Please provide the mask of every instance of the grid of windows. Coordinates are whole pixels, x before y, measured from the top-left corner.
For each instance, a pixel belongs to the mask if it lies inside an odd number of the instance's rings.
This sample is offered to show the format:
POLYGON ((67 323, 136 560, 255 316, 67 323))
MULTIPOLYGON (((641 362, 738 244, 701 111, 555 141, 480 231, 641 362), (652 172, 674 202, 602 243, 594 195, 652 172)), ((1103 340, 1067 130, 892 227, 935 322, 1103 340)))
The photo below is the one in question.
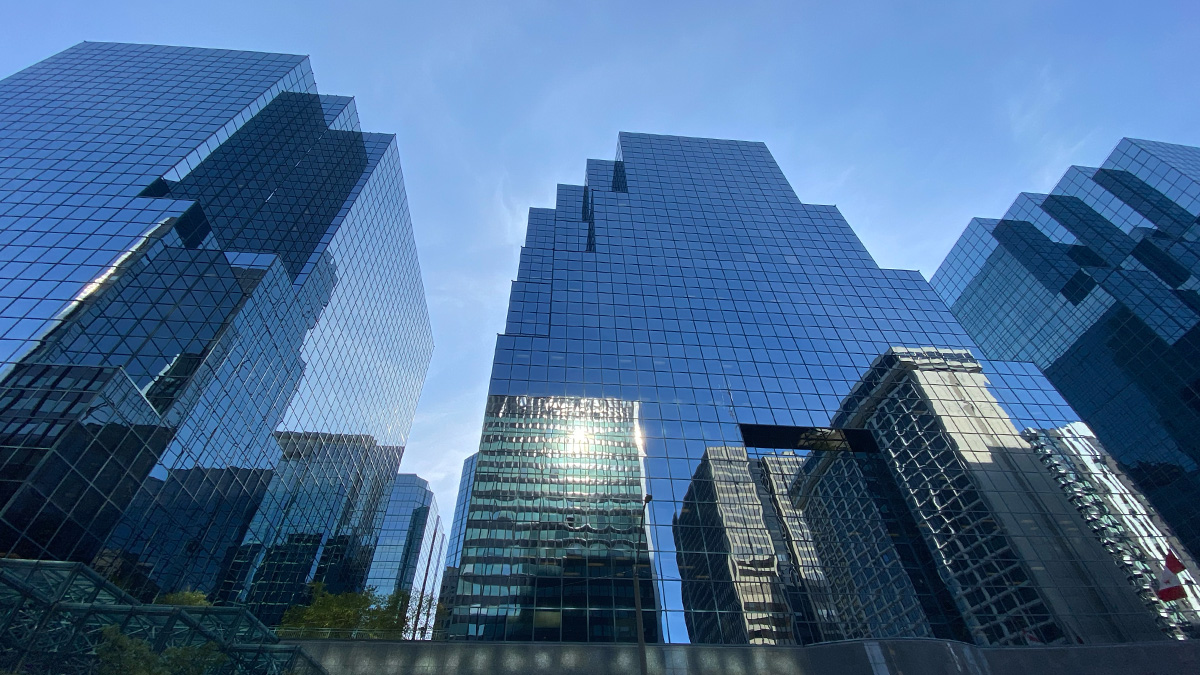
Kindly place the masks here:
POLYGON ((352 98, 318 95, 307 57, 144 45, 82 43, 0 82, 0 554, 86 562, 143 601, 174 590, 199 589, 215 600, 247 603, 269 621, 302 595, 308 580, 360 588, 378 529, 372 505, 380 499, 377 477, 394 475, 433 346, 394 137, 361 132, 352 98))
POLYGON ((1100 168, 1071 167, 1049 195, 1022 194, 1001 220, 974 220, 931 280, 933 285, 988 358, 1029 360, 1041 368, 1193 552, 1200 546, 1200 445, 1194 432, 1200 422, 1200 251, 1195 243, 1200 202, 1200 148, 1124 138, 1100 168))
POLYGON ((445 566, 439 591, 439 613, 436 629, 436 637, 444 637, 450 615, 447 609, 447 603, 452 600, 457 588, 459 568, 466 531, 466 516, 468 511, 478 457, 477 453, 471 455, 464 461, 457 494, 451 531, 447 541, 445 566))
MULTIPOLYGON (((673 642, 805 643, 853 636, 932 635, 1006 644, 1069 638, 1015 625, 969 633, 964 615, 972 605, 956 602, 946 577, 971 573, 940 562, 943 542, 922 536, 928 510, 907 506, 905 460, 845 464, 829 469, 828 499, 799 510, 790 492, 812 445, 782 446, 778 453, 751 446, 774 438, 813 439, 826 429, 877 358, 895 347, 972 350, 975 346, 933 290, 917 272, 879 269, 835 207, 801 204, 763 144, 622 133, 615 162, 589 161, 586 186, 559 186, 555 209, 531 209, 505 333, 498 337, 483 438, 468 504, 460 570, 449 623, 451 639, 631 641, 640 605, 646 639, 673 642), (598 409, 631 411, 627 439, 591 445, 598 409)), ((971 359, 991 402, 985 425, 1002 415, 1014 447, 1033 453, 1015 428, 1057 428, 1078 418, 1032 363, 971 359)), ((1144 606, 1134 603, 1116 612, 1151 629, 1128 632, 1125 639, 1166 639, 1144 606)), ((1091 548, 1053 554, 1117 569, 1108 552, 1091 548)), ((934 494, 954 480, 948 466, 920 477, 934 494)), ((1046 466, 1034 462, 1008 472, 1035 471, 1061 501, 1046 466)), ((1039 580, 1052 590, 1079 586, 1073 579, 1039 580)), ((1076 631, 1084 641, 1105 641, 1111 633, 1076 631)), ((1032 562, 1050 548, 1033 546, 1019 552, 1032 562)), ((1105 612, 1090 606, 1079 610, 1104 622, 1105 612)), ((1113 593, 1134 595, 1126 583, 1113 593)), ((920 442, 942 443, 935 433, 920 442)))
POLYGON ((329 593, 363 590, 384 524, 384 509, 394 469, 399 463, 404 448, 378 445, 372 437, 305 432, 276 432, 275 437, 283 453, 272 473, 265 495, 233 557, 218 597, 221 601, 249 606, 263 621, 275 626, 289 606, 308 592, 307 583, 319 581, 329 593))
POLYGON ((436 501, 427 481, 413 474, 399 474, 393 479, 383 517, 382 526, 366 585, 386 597, 396 592, 407 594, 406 614, 408 623, 403 637, 413 639, 429 639, 433 632, 446 552, 446 536, 436 501))
POLYGON ((453 523, 448 543, 446 561, 448 567, 457 568, 460 562, 465 528, 466 515, 472 490, 478 454, 473 454, 464 461, 455 506, 453 523))

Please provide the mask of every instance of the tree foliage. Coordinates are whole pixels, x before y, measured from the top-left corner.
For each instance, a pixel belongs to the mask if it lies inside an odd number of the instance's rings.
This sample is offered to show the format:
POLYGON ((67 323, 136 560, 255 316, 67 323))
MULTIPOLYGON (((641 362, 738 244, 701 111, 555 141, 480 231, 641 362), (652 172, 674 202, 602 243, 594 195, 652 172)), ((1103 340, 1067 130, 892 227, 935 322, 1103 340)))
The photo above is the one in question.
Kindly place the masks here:
POLYGON ((164 650, 161 655, 161 661, 167 672, 171 675, 203 675, 223 664, 227 658, 214 642, 207 642, 203 645, 191 646, 171 647, 164 650))
POLYGON ((98 675, 167 675, 158 655, 154 653, 147 641, 125 635, 116 624, 102 628, 102 641, 97 645, 96 651, 99 663, 98 675))
POLYGON ((218 668, 226 659, 215 643, 209 642, 202 645, 182 646, 166 648, 161 654, 155 653, 148 641, 126 635, 115 624, 102 628, 102 638, 96 649, 98 661, 98 675, 202 675, 218 668))
POLYGON ((194 591, 179 591, 162 595, 155 599, 155 604, 183 606, 212 606, 204 592, 194 591))
POLYGON ((311 602, 307 605, 290 607, 282 617, 281 628, 298 631, 302 634, 317 636, 322 633, 333 634, 353 632, 356 637, 387 639, 410 637, 414 629, 419 633, 424 630, 427 620, 423 615, 429 612, 430 598, 421 595, 415 603, 407 592, 397 591, 385 596, 370 589, 364 592, 328 593, 320 582, 311 585, 311 602))

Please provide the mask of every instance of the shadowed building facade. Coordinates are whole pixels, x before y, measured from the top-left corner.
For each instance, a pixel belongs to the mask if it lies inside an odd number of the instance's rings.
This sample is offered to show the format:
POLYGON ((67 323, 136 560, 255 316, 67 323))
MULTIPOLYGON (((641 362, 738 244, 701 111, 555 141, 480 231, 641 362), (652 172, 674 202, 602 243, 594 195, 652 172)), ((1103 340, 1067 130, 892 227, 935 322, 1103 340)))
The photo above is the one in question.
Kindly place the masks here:
MULTIPOLYGON (((878 268, 836 208, 801 203, 762 143, 621 133, 615 161, 588 160, 584 186, 559 185, 555 209, 532 209, 504 333, 498 337, 482 440, 467 506, 458 578, 448 621, 450 639, 634 641, 639 604, 647 641, 789 644, 853 637, 845 612, 873 597, 893 633, 866 619, 861 635, 971 635, 948 591, 916 517, 880 521, 873 485, 892 485, 891 509, 915 514, 888 463, 846 463, 843 479, 821 483, 847 496, 830 501, 822 524, 794 505, 793 487, 806 459, 874 436, 864 428, 833 429, 840 407, 879 357, 894 348, 972 351, 976 347, 919 273, 878 268), (819 527, 856 536, 844 551, 824 551, 819 527), (860 588, 840 582, 849 573, 871 581, 860 588), (910 589, 896 594, 884 579, 904 580, 910 589)), ((1054 428, 1078 420, 1034 365, 1029 363, 978 361, 987 392, 1013 428, 1054 428)), ((1022 630, 1007 627, 999 632, 1011 641, 1022 630)), ((1064 493, 1050 482, 1056 500, 1064 493)))
MULTIPOLYGON (((370 436, 372 448, 403 447, 433 345, 394 136, 361 132, 353 98, 319 95, 307 57, 144 45, 81 43, 0 82, 0 553, 13 556, 86 562, 143 601, 172 590, 197 589, 217 600, 250 591, 245 582, 269 583, 270 566, 254 569, 293 534, 317 532, 320 540, 348 533, 325 527, 329 513, 299 514, 290 491, 277 488, 302 455, 294 441, 308 433, 337 438, 370 436), (255 563, 245 546, 264 546, 255 563)), ((355 459, 316 452, 306 470, 323 472, 316 482, 337 490, 347 475, 394 474, 398 452, 369 452, 355 459)), ((289 583, 313 580, 325 548, 317 547, 303 575, 299 559, 286 564, 289 583)), ((345 511, 361 546, 374 546, 364 513, 345 511)), ((309 494, 315 505, 339 498, 309 494)))

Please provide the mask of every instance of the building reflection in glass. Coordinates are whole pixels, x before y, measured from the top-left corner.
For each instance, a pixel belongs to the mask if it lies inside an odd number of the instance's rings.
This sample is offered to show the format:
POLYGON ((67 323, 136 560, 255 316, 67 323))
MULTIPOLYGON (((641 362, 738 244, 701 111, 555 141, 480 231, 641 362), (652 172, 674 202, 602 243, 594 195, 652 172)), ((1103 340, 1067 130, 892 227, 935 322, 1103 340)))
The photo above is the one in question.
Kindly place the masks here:
POLYGON ((276 432, 276 437, 283 455, 273 474, 265 497, 251 521, 241 544, 227 553, 229 559, 218 597, 224 601, 247 605, 264 623, 277 624, 288 607, 306 596, 308 583, 320 582, 330 594, 363 590, 381 530, 386 496, 404 448, 378 445, 372 437, 298 432, 276 432))
POLYGON ((448 627, 450 638, 613 642, 636 640, 635 575, 639 578, 647 641, 657 641, 658 623, 643 511, 644 496, 637 403, 618 400, 560 397, 490 396, 465 525, 457 591, 448 627))
MULTIPOLYGON (((879 268, 835 207, 802 203, 763 143, 621 133, 615 160, 587 160, 585 185, 559 185, 553 208, 531 208, 505 329, 497 341, 488 400, 598 400, 636 406, 643 455, 640 480, 654 499, 646 510, 658 635, 664 641, 803 643, 875 635, 929 635, 995 644, 1061 639, 1163 639, 1167 637, 1104 549, 1084 526, 1052 477, 1016 490, 1017 473, 1049 474, 1041 461, 1014 460, 1019 471, 984 471, 974 459, 992 452, 978 434, 965 436, 960 458, 933 449, 903 461, 882 452, 864 412, 858 422, 834 418, 878 357, 893 347, 967 353, 977 348, 920 273, 879 268), (1063 536, 1000 518, 1000 512, 1039 503, 1045 490, 1063 536), (1045 547, 1048 560, 1085 560, 1081 574, 1024 569, 1045 547), (980 563, 981 592, 950 550, 958 546, 980 563), (1058 626, 1062 608, 1080 610, 1079 628, 1058 626), (807 471, 812 481, 797 488, 793 476, 807 471), (1105 564, 1121 579, 1117 587, 1107 583, 1105 564), (962 510, 929 508, 943 501, 962 510), (1090 598, 1090 583, 1107 590, 1090 598), (930 489, 947 480, 954 490, 930 489)), ((501 470, 480 453, 468 516, 463 568, 488 550, 489 585, 461 580, 452 606, 460 628, 450 638, 534 640, 533 619, 509 620, 510 608, 536 606, 528 583, 507 584, 502 575, 528 565, 525 548, 492 540, 478 546, 484 523, 511 518, 528 530, 543 519, 476 503, 486 476, 501 470)), ((1013 429, 1060 427, 1080 419, 1032 363, 979 360, 981 423, 998 426, 996 447, 1030 449, 1013 429)), ((886 412, 908 436, 928 418, 897 403, 871 410, 883 433, 886 412)), ((973 424, 965 412, 939 413, 953 434, 973 424)), ((592 639, 570 630, 546 629, 544 639, 592 639)), ((495 416, 490 412, 483 447, 493 447, 495 416)), ((922 431, 931 449, 946 445, 943 437, 922 431)), ((522 464, 510 459, 514 482, 522 464)))
MULTIPOLYGON (((394 137, 361 132, 353 98, 319 95, 306 57, 143 45, 82 43, 0 82, 0 164, 8 176, 37 164, 44 171, 0 199, 0 271, 5 295, 0 314, 0 552, 10 556, 85 561, 143 601, 174 590, 201 590, 212 599, 249 602, 259 609, 287 605, 318 570, 339 584, 360 586, 369 519, 362 510, 334 508, 325 485, 372 491, 370 475, 395 475, 397 452, 350 453, 342 462, 294 451, 294 438, 371 437, 380 449, 403 446, 432 345, 394 137), (330 514, 299 514, 306 502, 347 522, 313 528, 298 523, 330 514), (290 491, 301 454, 309 477, 290 491), (262 546, 260 554, 245 556, 245 546, 262 546)), ((372 502, 344 494, 339 504, 372 502)))
POLYGON ((709 447, 693 477, 679 513, 672 524, 688 632, 692 642, 723 644, 806 644, 840 637, 824 574, 814 556, 812 534, 788 498, 787 487, 800 468, 801 458, 794 454, 748 458, 745 447, 709 447))
POLYGON ((1200 256, 1196 244, 1200 210, 1200 148, 1124 137, 1099 167, 1070 166, 1049 194, 1020 193, 1000 219, 974 218, 933 276, 931 283, 986 358, 1030 361, 1039 367, 1099 438, 1194 555, 1200 547, 1200 393, 1200 256))
POLYGON ((1031 444, 1097 539, 1123 571, 1145 605, 1160 617, 1165 629, 1175 636, 1195 637, 1200 630, 1200 596, 1197 592, 1193 574, 1200 568, 1190 553, 1130 477, 1126 474, 1085 424, 1076 423, 1055 429, 1026 429, 1022 434, 1031 444), (1179 600, 1165 602, 1156 595, 1157 577, 1169 552, 1178 557, 1188 570, 1181 575, 1185 586, 1185 596, 1179 600))
MULTIPOLYGON (((935 589, 934 598, 953 598, 953 606, 937 603, 942 615, 959 615, 972 641, 982 645, 1115 642, 1164 639, 1170 631, 1141 603, 1108 552, 1091 535, 1084 520, 994 399, 978 362, 967 351, 893 348, 877 360, 843 403, 834 421, 839 426, 868 429, 879 447, 878 460, 887 470, 872 493, 878 496, 898 489, 902 499, 900 512, 888 507, 889 517, 914 518, 918 537, 899 539, 927 556, 936 575, 926 577, 942 589, 920 582, 912 583, 919 596, 935 589)), ((813 456, 792 491, 798 502, 809 508, 814 501, 847 505, 855 499, 840 494, 831 499, 820 494, 820 484, 832 481, 820 466, 849 459, 813 456)), ((852 564, 840 571, 853 575, 865 566, 852 564)), ((853 541, 845 536, 832 541, 853 541)))

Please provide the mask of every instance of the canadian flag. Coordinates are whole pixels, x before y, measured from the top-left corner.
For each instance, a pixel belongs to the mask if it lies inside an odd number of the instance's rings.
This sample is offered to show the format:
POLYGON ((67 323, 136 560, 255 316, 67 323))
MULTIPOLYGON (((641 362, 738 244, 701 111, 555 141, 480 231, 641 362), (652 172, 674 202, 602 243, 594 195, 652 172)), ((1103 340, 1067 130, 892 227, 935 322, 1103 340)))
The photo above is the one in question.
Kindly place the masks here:
POLYGON ((1160 600, 1167 601, 1179 600, 1185 596, 1185 591, 1181 580, 1179 576, 1186 568, 1173 552, 1168 549, 1163 569, 1159 575, 1157 582, 1156 593, 1160 600))

